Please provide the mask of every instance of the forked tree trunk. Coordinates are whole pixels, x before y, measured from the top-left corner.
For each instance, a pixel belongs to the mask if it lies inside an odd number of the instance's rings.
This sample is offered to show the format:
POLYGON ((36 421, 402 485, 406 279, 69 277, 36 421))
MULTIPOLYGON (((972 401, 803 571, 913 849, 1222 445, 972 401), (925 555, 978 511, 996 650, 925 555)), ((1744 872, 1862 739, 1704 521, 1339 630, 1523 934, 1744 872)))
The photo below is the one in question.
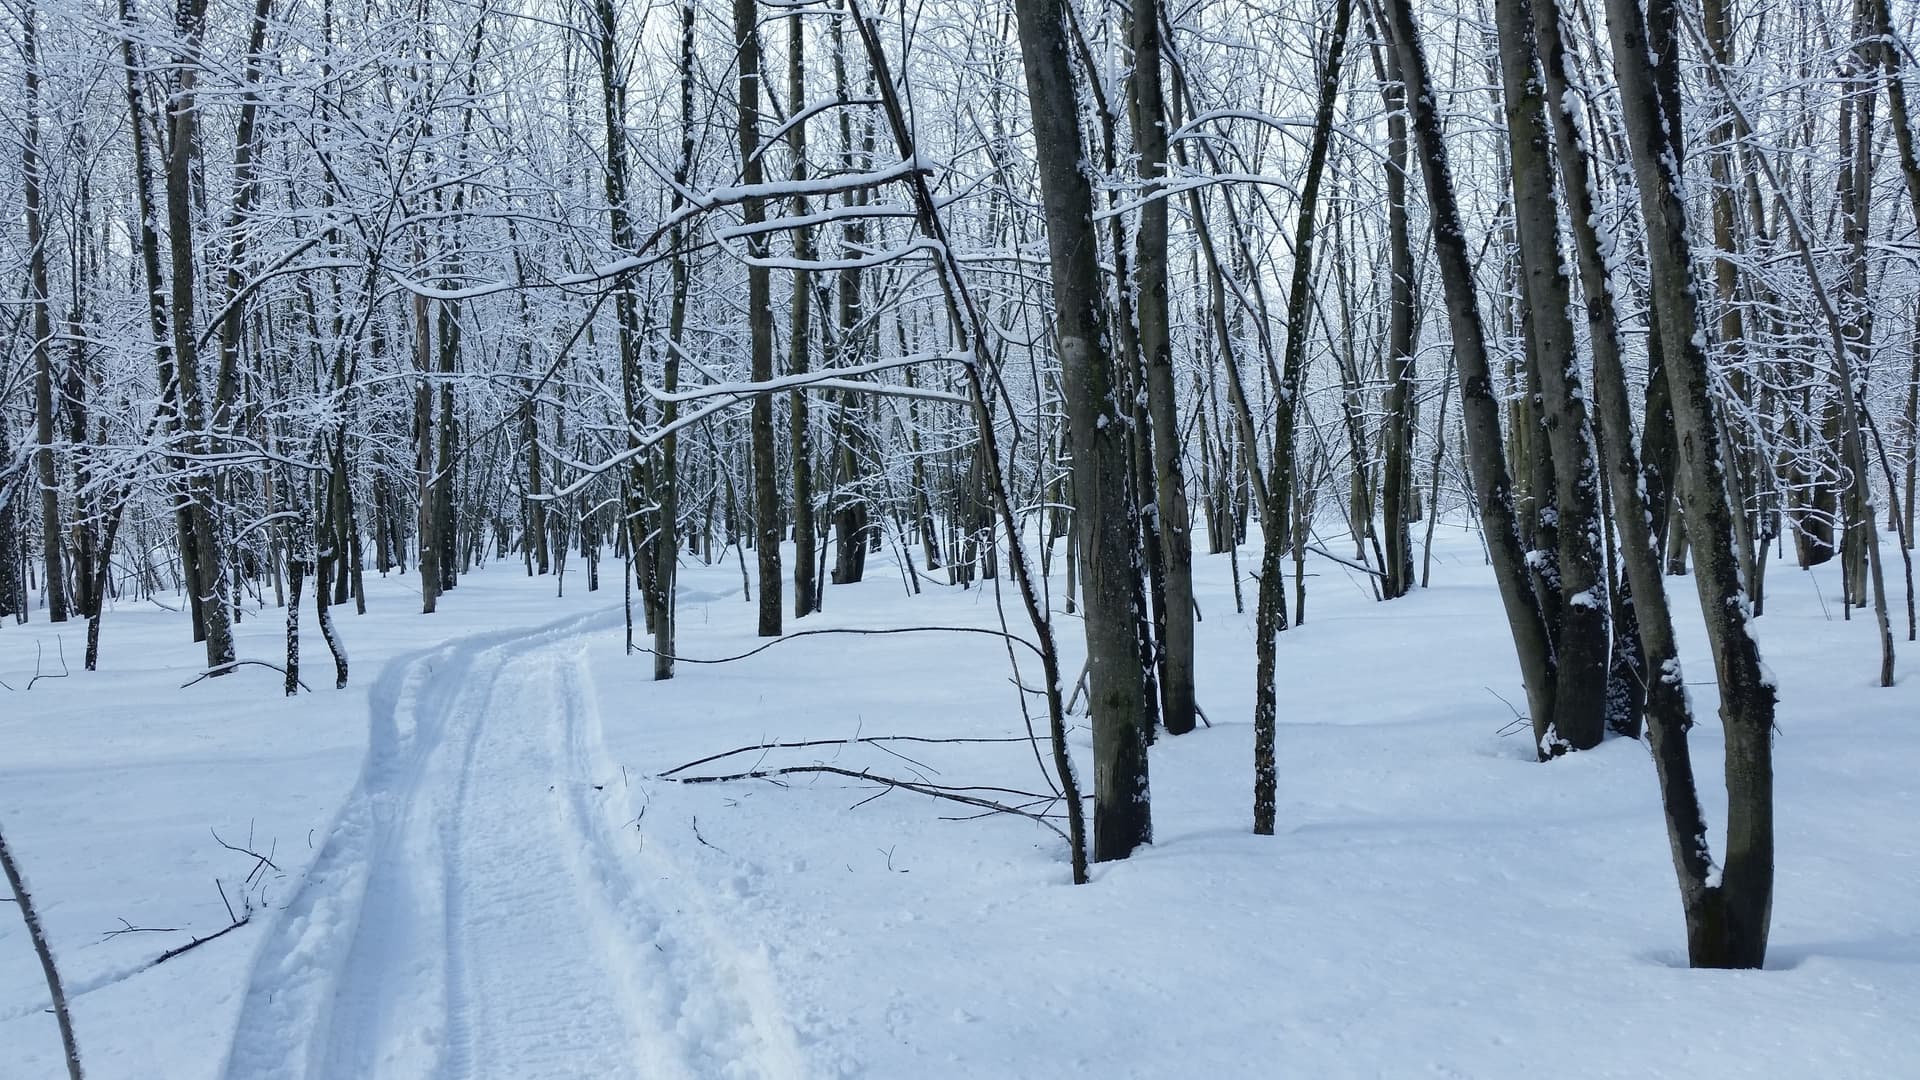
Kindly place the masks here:
POLYGON ((1559 241, 1559 218, 1543 86, 1538 62, 1531 0, 1495 0, 1521 287, 1529 328, 1529 370, 1537 375, 1554 482, 1556 560, 1557 618, 1555 710, 1551 716, 1533 716, 1535 739, 1543 754, 1593 748, 1604 737, 1611 642, 1605 561, 1600 542, 1599 475, 1569 307, 1570 285, 1559 241))

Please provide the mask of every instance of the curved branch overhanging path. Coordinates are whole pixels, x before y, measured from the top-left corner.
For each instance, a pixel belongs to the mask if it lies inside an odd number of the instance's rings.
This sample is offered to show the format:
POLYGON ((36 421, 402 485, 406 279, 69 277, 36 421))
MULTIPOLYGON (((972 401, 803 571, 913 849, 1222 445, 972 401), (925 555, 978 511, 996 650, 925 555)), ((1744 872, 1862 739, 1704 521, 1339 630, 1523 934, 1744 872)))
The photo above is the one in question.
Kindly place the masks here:
POLYGON ((424 1080, 430 1078, 798 1077, 805 1061, 773 987, 703 915, 701 899, 676 883, 684 877, 639 842, 615 766, 606 760, 582 635, 614 620, 603 613, 529 632, 477 636, 395 660, 370 693, 371 742, 364 772, 300 891, 278 916, 256 960, 224 1075, 231 1080, 424 1080))

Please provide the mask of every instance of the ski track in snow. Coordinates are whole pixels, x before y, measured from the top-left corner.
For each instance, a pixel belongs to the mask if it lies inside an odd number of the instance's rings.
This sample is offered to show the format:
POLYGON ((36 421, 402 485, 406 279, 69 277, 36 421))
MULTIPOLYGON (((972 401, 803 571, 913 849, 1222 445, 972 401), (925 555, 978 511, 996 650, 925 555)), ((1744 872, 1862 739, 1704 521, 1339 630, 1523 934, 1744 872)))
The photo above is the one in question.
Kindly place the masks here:
POLYGON ((807 1075, 804 1056, 766 963, 733 942, 664 856, 643 851, 617 767, 608 762, 581 634, 614 621, 601 613, 527 632, 481 635, 394 660, 370 695, 370 748, 363 774, 300 891, 278 917, 259 951, 226 1066, 227 1080, 426 1080, 657 1077, 789 1078, 807 1075))

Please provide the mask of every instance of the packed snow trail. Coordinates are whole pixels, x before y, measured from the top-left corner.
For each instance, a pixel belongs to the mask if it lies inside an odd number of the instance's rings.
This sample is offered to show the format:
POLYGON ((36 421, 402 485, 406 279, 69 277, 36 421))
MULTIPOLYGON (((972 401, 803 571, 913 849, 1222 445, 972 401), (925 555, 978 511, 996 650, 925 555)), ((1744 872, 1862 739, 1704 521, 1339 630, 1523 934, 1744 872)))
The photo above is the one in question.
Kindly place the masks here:
POLYGON ((672 889, 671 875, 635 880, 638 833, 620 832, 606 762, 581 634, 607 616, 565 621, 539 632, 480 636, 394 661, 371 694, 371 738, 366 772, 307 879, 261 947, 228 1060, 228 1080, 415 1080, 467 1078, 793 1076, 805 1071, 778 1004, 728 959, 730 946, 694 920, 668 918, 698 899, 650 895, 672 889))

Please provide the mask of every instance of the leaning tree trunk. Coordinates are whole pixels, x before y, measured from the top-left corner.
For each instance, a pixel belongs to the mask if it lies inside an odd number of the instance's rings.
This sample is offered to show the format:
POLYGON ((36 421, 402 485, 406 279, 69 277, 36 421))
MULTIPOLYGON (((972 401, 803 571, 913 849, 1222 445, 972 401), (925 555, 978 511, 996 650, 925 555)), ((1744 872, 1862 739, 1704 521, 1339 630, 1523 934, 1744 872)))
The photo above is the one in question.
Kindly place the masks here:
POLYGON ((1774 850, 1771 741, 1775 695, 1748 624, 1748 607, 1732 542, 1733 524, 1722 476, 1721 434, 1716 420, 1685 207, 1680 195, 1675 138, 1649 54, 1646 19, 1639 0, 1605 0, 1624 119, 1646 227, 1653 302, 1657 312, 1680 452, 1681 487, 1698 591, 1721 692, 1721 716, 1726 734, 1726 781, 1729 803, 1727 854, 1718 886, 1710 891, 1689 926, 1689 959, 1694 966, 1756 968, 1764 963, 1772 905, 1774 850))
POLYGON ((1543 614, 1533 592, 1512 503, 1512 482, 1504 453, 1500 421, 1501 404, 1496 394, 1481 320, 1473 267, 1451 177, 1448 155, 1419 32, 1408 0, 1383 0, 1388 34, 1393 40, 1411 105, 1411 121, 1426 184, 1437 269, 1443 283, 1460 386, 1466 458, 1489 555, 1512 635, 1532 717, 1555 716, 1556 663, 1543 614))
POLYGON ((1078 536, 1089 668, 1089 711, 1094 726, 1095 806, 1093 857, 1096 862, 1124 858, 1152 838, 1147 754, 1142 720, 1148 708, 1136 633, 1135 584, 1137 573, 1135 510, 1127 491, 1126 411, 1113 397, 1117 374, 1110 350, 1090 184, 1081 166, 1085 160, 1077 94, 1068 57, 1065 0, 1038 0, 1016 6, 1049 242, 1063 388, 1073 455, 1074 526, 1078 536))
POLYGON ((1641 672, 1659 673, 1643 681, 1646 733, 1660 786, 1670 846, 1690 938, 1694 927, 1704 925, 1713 902, 1709 884, 1712 862, 1688 744, 1692 715, 1681 674, 1658 542, 1652 530, 1643 470, 1635 445, 1631 405, 1605 251, 1598 229, 1585 140, 1574 125, 1574 96, 1568 82, 1558 0, 1535 0, 1541 61, 1547 74, 1548 99, 1594 354, 1594 384, 1614 520, 1620 536, 1619 556, 1630 593, 1641 653, 1641 672))
POLYGON ((4 876, 23 920, 32 946, 39 961, 51 1001, 62 1043, 68 1080, 83 1080, 83 1072, 66 992, 49 943, 44 932, 24 877, 5 840, 4 833, 0 831, 0 875, 4 876))

